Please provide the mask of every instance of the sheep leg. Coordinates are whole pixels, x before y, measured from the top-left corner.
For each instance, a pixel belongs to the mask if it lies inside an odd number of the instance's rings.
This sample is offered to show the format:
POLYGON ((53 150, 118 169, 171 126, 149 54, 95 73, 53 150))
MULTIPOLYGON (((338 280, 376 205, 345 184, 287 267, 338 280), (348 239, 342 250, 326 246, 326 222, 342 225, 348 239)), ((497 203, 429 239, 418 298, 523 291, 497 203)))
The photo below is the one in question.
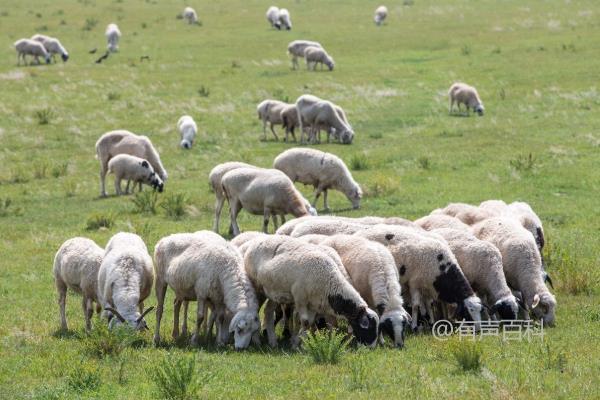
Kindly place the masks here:
POLYGON ((199 341, 199 333, 200 327, 204 318, 204 312, 205 300, 201 298, 197 298, 197 317, 193 335, 192 336, 191 341, 193 345, 198 345, 199 341))
POLYGON ((237 223, 237 216, 239 212, 240 206, 241 206, 238 201, 230 201, 230 221, 231 225, 233 228, 233 236, 235 236, 239 235, 240 231, 239 227, 237 223))
POLYGON ((273 348, 277 347, 277 338, 275 332, 275 323, 274 319, 275 311, 278 306, 279 305, 270 299, 268 299, 265 306, 264 311, 264 325, 266 330, 268 342, 269 346, 273 348))
POLYGON ((452 114, 454 103, 454 99, 452 98, 450 98, 449 114, 452 114))
POLYGON ((58 301, 60 314, 61 326, 62 331, 67 331, 67 324, 65 310, 67 287, 62 280, 57 280, 56 285, 58 293, 58 301))
POLYGON ((412 320, 411 327, 413 331, 415 331, 417 327, 418 323, 419 311, 421 304, 421 298, 419 293, 415 290, 413 290, 411 294, 411 296, 412 316, 411 314, 412 320))
MULTIPOLYGON (((142 192, 142 182, 139 182, 139 190, 137 191, 142 192)), ((135 182, 134 185, 135 187, 135 182)))
POLYGON ((267 121, 265 118, 263 121, 263 140, 267 141, 266 129, 267 121))
POLYGON ((100 178, 101 190, 100 196, 102 197, 106 197, 105 183, 106 173, 107 175, 107 171, 106 164, 108 163, 103 161, 105 160, 101 160, 100 178))
POLYGON ((427 312, 429 315, 429 320, 432 326, 435 322, 434 311, 431 301, 426 301, 426 306, 427 312))
POLYGON ((267 208, 264 209, 263 220, 263 231, 264 233, 268 233, 268 226, 271 214, 269 209, 267 208))
POLYGON ((117 195, 121 195, 122 194, 121 185, 121 181, 120 177, 115 177, 115 190, 117 195))
POLYGON ((290 130, 290 132, 293 138, 294 142, 298 142, 297 141, 294 130, 295 129, 293 125, 290 130))
POLYGON ((183 321, 182 326, 181 333, 183 336, 187 336, 188 330, 187 322, 188 318, 188 311, 189 301, 185 300, 183 302, 183 321))
POLYGON ((217 195, 217 198, 215 204, 215 217, 213 225, 213 231, 217 233, 219 232, 219 222, 221 213, 225 200, 226 199, 222 196, 217 195))
POLYGON ((156 319, 156 323, 154 337, 154 342, 157 346, 160 342, 160 325, 162 317, 163 312, 165 295, 166 295, 167 285, 161 281, 157 280, 155 284, 155 293, 157 298, 156 319))
POLYGON ((323 190, 324 206, 325 210, 329 210, 328 201, 328 193, 327 189, 325 189, 323 190))
POLYGON ((279 140, 277 135, 275 131, 274 132, 273 124, 274 123, 270 122, 270 129, 274 136, 276 141, 278 141, 279 140))
MULTIPOLYGON (((127 182, 125 190, 125 194, 129 194, 130 192, 130 186, 131 180, 127 180, 127 182)), ((134 188, 132 189, 134 192, 135 188, 135 184, 134 183, 134 188)))
POLYGON ((182 300, 176 298, 174 301, 174 307, 173 311, 174 315, 173 328, 172 335, 173 339, 177 339, 179 336, 179 320, 180 310, 182 302, 182 300))
POLYGON ((93 314, 92 299, 84 296, 82 300, 82 306, 84 314, 85 320, 86 331, 90 332, 91 328, 91 318, 93 314))

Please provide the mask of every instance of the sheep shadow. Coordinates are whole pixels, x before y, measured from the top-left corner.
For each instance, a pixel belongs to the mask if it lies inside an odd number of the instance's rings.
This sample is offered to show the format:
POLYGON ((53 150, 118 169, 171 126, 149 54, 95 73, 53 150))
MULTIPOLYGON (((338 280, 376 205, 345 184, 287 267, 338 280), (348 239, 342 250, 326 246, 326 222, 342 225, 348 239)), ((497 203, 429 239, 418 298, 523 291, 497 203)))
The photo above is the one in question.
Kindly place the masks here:
POLYGON ((448 114, 450 117, 459 118, 467 118, 471 117, 470 113, 460 112, 452 112, 448 114))

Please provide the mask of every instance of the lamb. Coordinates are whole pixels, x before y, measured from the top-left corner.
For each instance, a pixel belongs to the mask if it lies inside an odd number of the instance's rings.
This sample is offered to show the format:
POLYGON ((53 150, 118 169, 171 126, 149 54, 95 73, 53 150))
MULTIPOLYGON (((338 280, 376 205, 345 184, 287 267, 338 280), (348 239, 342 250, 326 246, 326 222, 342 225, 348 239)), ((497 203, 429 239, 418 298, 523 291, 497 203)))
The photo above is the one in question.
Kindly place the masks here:
POLYGON ((66 296, 68 288, 77 293, 82 295, 82 305, 85 321, 85 326, 88 331, 91 329, 91 319, 93 312, 93 302, 98 303, 97 289, 98 273, 104 254, 104 250, 93 241, 89 239, 81 237, 75 237, 64 242, 55 255, 53 269, 55 284, 58 294, 58 300, 61 324, 61 330, 65 331, 68 329, 65 311, 66 296))
POLYGON ((435 229, 442 228, 448 228, 465 231, 470 231, 470 226, 464 223, 458 219, 454 217, 448 215, 442 214, 432 214, 421 218, 414 221, 415 224, 428 231, 435 229))
POLYGON ((134 183, 134 189, 136 183, 139 183, 139 189, 141 192, 142 183, 149 185, 159 192, 163 191, 164 184, 147 160, 127 154, 119 154, 108 161, 108 173, 115 173, 115 190, 117 195, 122 195, 121 180, 126 179, 128 181, 125 194, 129 194, 129 185, 132 180, 134 183))
MULTIPOLYGON (((209 184, 216 197, 215 210, 215 219, 213 225, 213 231, 217 233, 219 232, 219 224, 220 216, 225 200, 225 194, 221 182, 222 177, 228 172, 237 168, 257 168, 251 165, 241 162, 225 162, 227 163, 220 164, 214 167, 209 174, 209 184)), ((230 225, 230 234, 233 234, 233 227, 230 225)))
POLYGON ((462 229, 440 228, 431 231, 443 237, 456 257, 463 272, 474 290, 491 305, 490 314, 498 313, 501 319, 509 320, 517 318, 519 309, 517 300, 508 286, 504 275, 500 251, 491 243, 478 239, 470 232, 462 229))
POLYGON ((430 322, 434 322, 433 312, 430 302, 424 299, 431 299, 458 305, 456 315, 457 319, 471 319, 477 323, 481 321, 482 302, 475 294, 448 245, 441 240, 421 233, 416 229, 409 227, 382 225, 376 225, 364 230, 358 231, 356 235, 384 244, 393 255, 399 274, 403 293, 410 294, 412 313, 412 328, 416 329, 419 318, 419 312, 429 314, 430 322))
POLYGON ((26 56, 31 55, 36 60, 37 64, 41 64, 39 58, 40 56, 44 58, 47 64, 51 63, 50 62, 50 55, 45 48, 42 43, 33 40, 27 39, 20 39, 14 43, 15 50, 17 51, 17 58, 18 62, 17 65, 20 65, 21 58, 26 66, 27 65, 26 56))
POLYGON ((100 137, 95 146, 96 150, 96 157, 100 162, 100 173, 101 197, 106 197, 105 184, 105 179, 108 168, 108 163, 111 158, 119 154, 127 154, 139 157, 148 160, 149 163, 156 172, 163 182, 166 182, 168 175, 162 164, 157 151, 148 137, 135 134, 125 130, 115 130, 106 133, 100 137))
MULTIPOLYGON (((253 336, 260 328, 256 295, 244 269, 243 261, 238 250, 220 236, 210 231, 200 231, 192 234, 176 234, 161 239, 156 246, 155 253, 157 272, 156 293, 158 301, 157 314, 157 322, 154 339, 155 343, 160 342, 160 325, 167 285, 174 290, 177 302, 196 300, 198 304, 197 318, 192 343, 198 344, 200 326, 205 315, 205 305, 210 304, 217 318, 219 330, 218 343, 224 345, 230 332, 234 332, 235 349, 243 349, 248 347, 253 336), (232 321, 227 324, 230 315, 232 321)), ((176 318, 180 310, 176 309, 176 318)))
POLYGON ((326 216, 320 216, 316 218, 312 217, 312 216, 293 219, 287 222, 276 231, 277 234, 286 235, 291 235, 296 226, 304 222, 311 220, 317 221, 320 220, 328 220, 333 224, 339 221, 347 223, 358 224, 368 226, 381 224, 406 226, 411 227, 416 229, 420 229, 420 227, 411 221, 397 217, 385 217, 387 218, 369 216, 365 217, 355 218, 328 215, 326 216))
POLYGON ((339 116, 334 104, 330 102, 311 95, 303 95, 297 99, 296 104, 301 133, 301 143, 304 143, 303 123, 311 128, 311 137, 314 137, 319 129, 323 127, 334 128, 337 136, 339 134, 340 142, 344 144, 351 144, 354 136, 354 133, 350 125, 339 116))
POLYGON ((555 317, 556 299, 548 290, 540 273, 542 267, 541 258, 533 235, 512 218, 500 217, 493 217, 485 220, 473 226, 473 232, 477 238, 488 241, 498 248, 502 256, 503 269, 508 285, 513 289, 521 292, 523 300, 527 309, 532 311, 535 317, 543 320, 544 324, 551 326, 554 325, 555 317))
POLYGON ((382 25, 388 14, 388 8, 382 5, 378 7, 375 11, 374 19, 375 23, 379 26, 382 25))
POLYGON ((450 88, 448 93, 450 100, 450 113, 452 113, 454 104, 456 101, 460 113, 460 105, 464 104, 468 113, 470 109, 482 116, 484 113, 484 107, 478 94, 477 90, 473 87, 461 82, 455 82, 450 88))
POLYGON ((318 47, 322 48, 321 44, 317 42, 313 41, 303 40, 296 40, 289 43, 287 49, 288 54, 291 58, 292 64, 292 69, 297 69, 299 66, 298 61, 298 57, 303 58, 304 56, 304 52, 305 48, 309 46, 318 47))
POLYGON ((279 16, 280 15, 280 11, 278 7, 272 6, 270 7, 269 7, 266 13, 266 17, 271 26, 279 30, 281 29, 281 24, 279 16))
POLYGON ((54 60, 54 54, 59 54, 64 62, 68 61, 69 56, 68 52, 62 45, 58 39, 47 36, 45 35, 37 34, 33 36, 32 35, 31 40, 37 41, 43 44, 44 48, 45 48, 54 60))
POLYGON ((295 104, 291 104, 283 107, 280 113, 280 117, 282 122, 282 126, 285 130, 285 137, 284 141, 289 143, 289 134, 291 134, 293 138, 294 142, 296 142, 296 137, 294 132, 295 128, 299 126, 298 116, 297 111, 295 104))
POLYGON ((177 127, 180 133, 181 139, 180 146, 185 149, 190 149, 194 143, 195 137, 197 133, 197 126, 195 122, 192 117, 188 115, 184 115, 178 120, 177 127))
POLYGON ((359 343, 371 346, 376 344, 379 319, 376 313, 372 311, 358 293, 344 277, 333 258, 319 246, 310 244, 301 240, 278 235, 274 235, 262 240, 255 240, 247 251, 244 260, 246 272, 259 293, 266 295, 270 301, 265 309, 265 318, 267 333, 270 339, 275 338, 273 312, 277 305, 293 305, 300 322, 300 328, 293 338, 292 343, 296 345, 307 330, 314 322, 317 314, 328 316, 338 316, 346 319, 353 329, 353 333, 359 343))
POLYGON ((346 235, 334 235, 321 241, 320 245, 332 247, 339 255, 352 284, 371 309, 376 310, 379 316, 379 329, 381 333, 390 336, 396 347, 402 348, 404 344, 405 327, 410 323, 410 317, 403 306, 399 278, 394 259, 386 247, 380 244, 361 237, 346 235))
POLYGON ((121 323, 126 324, 138 330, 148 329, 144 318, 154 307, 144 310, 143 302, 150 294, 154 278, 154 269, 152 259, 143 240, 137 235, 132 233, 119 232, 110 239, 106 247, 103 259, 98 272, 98 299, 104 310, 103 316, 108 317, 110 327, 121 323))
POLYGON ((186 20, 188 24, 198 24, 198 17, 196 11, 192 8, 188 6, 184 8, 183 15, 182 13, 184 19, 186 20))
POLYGON ((273 167, 283 172, 294 182, 298 181, 306 185, 312 185, 315 190, 315 199, 312 205, 316 208, 316 203, 321 193, 323 193, 325 210, 329 210, 327 199, 327 193, 328 189, 334 189, 340 191, 345 194, 354 209, 358 209, 363 194, 361 188, 353 178, 347 167, 341 159, 333 154, 307 148, 293 148, 285 151, 277 156, 274 161, 273 167))
MULTIPOLYGON (((263 140, 266 140, 266 126, 269 122, 271 131, 274 136, 276 141, 279 139, 273 127, 275 125, 279 125, 283 123, 281 113, 285 107, 289 106, 289 104, 276 100, 265 100, 257 106, 257 110, 258 118, 263 121, 263 140)), ((287 134, 286 139, 287 141, 287 134)))
POLYGON ((291 30, 292 26, 290 15, 288 10, 284 8, 283 8, 279 10, 279 19, 280 27, 284 28, 287 30, 291 30))
POLYGON ((112 23, 107 26, 105 33, 105 36, 107 40, 107 48, 109 52, 114 52, 118 51, 119 46, 118 45, 121 35, 121 33, 117 25, 112 23))
POLYGON ((230 207, 230 216, 234 237, 240 233, 237 223, 237 215, 242 208, 255 215, 263 215, 263 231, 267 233, 269 219, 273 214, 273 222, 277 230, 277 223, 276 215, 280 215, 283 223, 285 219, 285 214, 291 214, 298 217, 317 213, 295 187, 289 178, 279 170, 250 168, 238 168, 226 173, 221 180, 222 186, 230 207))
POLYGON ((320 47, 309 46, 305 48, 304 55, 305 60, 306 64, 308 70, 316 70, 317 64, 321 63, 321 69, 323 69, 323 64, 325 64, 331 72, 334 69, 335 63, 333 59, 324 49, 320 47))

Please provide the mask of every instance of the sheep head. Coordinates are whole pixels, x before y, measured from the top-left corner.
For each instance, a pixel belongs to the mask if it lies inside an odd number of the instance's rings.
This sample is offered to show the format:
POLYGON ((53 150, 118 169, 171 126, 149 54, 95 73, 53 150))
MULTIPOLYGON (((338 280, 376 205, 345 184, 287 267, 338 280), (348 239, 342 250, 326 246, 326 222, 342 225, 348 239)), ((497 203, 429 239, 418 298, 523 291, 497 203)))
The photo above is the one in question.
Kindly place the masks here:
POLYGON ((253 335, 260 330, 260 323, 257 312, 244 309, 242 309, 235 314, 230 323, 229 328, 229 332, 234 334, 234 341, 235 349, 239 350, 247 348, 249 345, 253 335))
POLYGON ((541 319, 545 325, 554 326, 555 316, 556 301, 554 297, 551 293, 547 292, 545 293, 535 294, 531 305, 531 312, 536 319, 541 319))
POLYGON ((500 299, 491 307, 490 312, 491 314, 498 313, 501 319, 508 320, 513 320, 517 318, 519 309, 519 305, 516 299, 513 295, 510 295, 500 299))
POLYGON ((390 337, 394 341, 394 345, 398 348, 403 348, 406 329, 411 321, 410 315, 403 309, 400 310, 384 311, 380 319, 379 328, 379 333, 390 337))

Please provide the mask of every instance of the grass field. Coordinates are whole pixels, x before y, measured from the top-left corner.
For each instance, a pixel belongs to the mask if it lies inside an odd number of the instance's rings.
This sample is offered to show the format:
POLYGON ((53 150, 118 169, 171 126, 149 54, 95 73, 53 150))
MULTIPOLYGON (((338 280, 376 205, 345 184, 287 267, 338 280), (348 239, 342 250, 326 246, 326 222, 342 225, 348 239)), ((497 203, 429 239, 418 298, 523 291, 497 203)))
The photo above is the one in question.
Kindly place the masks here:
MULTIPOLYGON (((158 396, 152 373, 169 352, 182 359, 194 356, 200 396, 207 398, 524 398, 553 399, 600 398, 600 285, 599 281, 600 105, 598 74, 600 67, 600 4, 596 1, 439 0, 389 1, 389 21, 378 29, 371 20, 377 2, 354 0, 281 2, 276 5, 290 9, 294 30, 281 32, 270 29, 263 14, 271 3, 259 1, 192 1, 203 24, 191 27, 175 17, 185 5, 183 1, 99 0, 42 0, 31 2, 0 0, 0 309, 0 398, 153 398, 158 396), (492 198, 529 201, 544 221, 548 243, 546 257, 557 291, 557 327, 547 330, 544 342, 507 342, 487 337, 480 345, 483 370, 464 374, 454 358, 458 341, 438 342, 429 335, 408 337, 405 349, 350 350, 336 366, 315 365, 305 353, 263 348, 238 353, 229 348, 172 346, 170 335, 172 292, 168 292, 162 335, 168 340, 164 348, 153 348, 150 333, 117 355, 99 358, 90 354, 78 297, 67 297, 70 333, 59 334, 58 310, 51 269, 54 254, 64 239, 86 235, 101 245, 120 230, 139 232, 151 249, 163 235, 211 228, 214 197, 208 190, 207 174, 216 163, 239 160, 265 167, 291 143, 258 140, 263 133, 254 108, 265 97, 293 101, 304 92, 327 98, 344 107, 357 135, 352 145, 322 144, 317 148, 337 154, 357 170, 352 172, 366 193, 360 210, 347 212, 348 202, 340 193, 332 193, 329 200, 336 214, 419 217, 451 201, 478 202, 492 198), (170 177, 159 201, 184 194, 187 214, 177 221, 159 206, 155 214, 136 212, 131 196, 100 198, 94 143, 101 134, 117 128, 147 134, 159 150, 170 177), (17 67, 13 42, 38 32, 58 37, 71 53, 70 61, 54 65, 17 67), (291 71, 285 54, 287 43, 295 39, 319 40, 336 60, 334 72, 291 71), (476 85, 487 109, 484 117, 449 116, 446 90, 457 79, 476 85), (191 151, 179 149, 175 124, 182 114, 194 115, 201 131, 191 151), (119 52, 100 65, 93 62, 105 48, 104 28, 115 21, 123 33, 119 52), (85 229, 96 217, 114 222, 108 229, 85 229)), ((262 218, 242 213, 239 220, 242 230, 260 230, 262 218)), ((312 188, 298 187, 309 197, 312 188)), ((114 194, 111 175, 106 186, 114 194)), ((146 320, 154 327, 153 313, 146 320)))

